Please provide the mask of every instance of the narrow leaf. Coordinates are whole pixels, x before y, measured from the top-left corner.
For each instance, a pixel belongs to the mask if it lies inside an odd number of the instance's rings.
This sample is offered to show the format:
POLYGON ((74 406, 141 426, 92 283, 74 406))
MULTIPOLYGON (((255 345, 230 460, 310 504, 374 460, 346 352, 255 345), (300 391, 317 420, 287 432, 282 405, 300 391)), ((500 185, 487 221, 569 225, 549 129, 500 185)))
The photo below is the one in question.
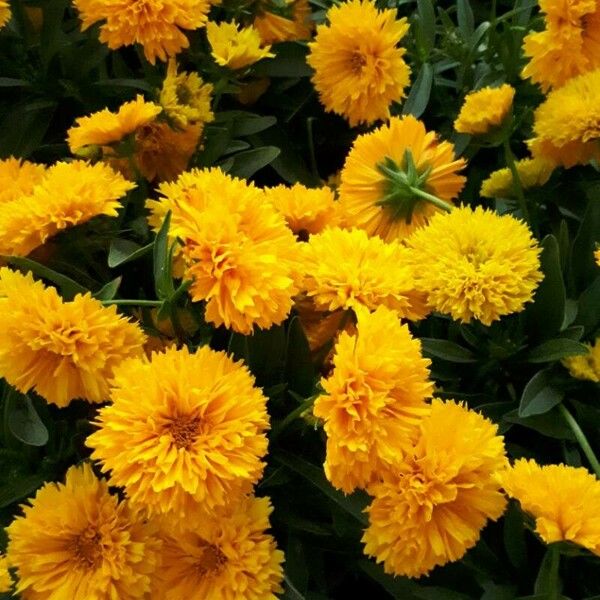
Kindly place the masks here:
POLYGON ((153 249, 155 291, 159 299, 167 299, 173 295, 175 291, 173 284, 171 272, 171 254, 169 250, 169 230, 172 212, 168 211, 154 242, 153 249))
POLYGON ((477 357, 468 349, 453 342, 441 339, 425 338, 421 338, 421 341, 423 353, 435 357, 451 362, 460 363, 472 363, 477 362, 477 357))
POLYGON ((20 393, 15 390, 11 390, 8 395, 7 400, 7 424, 9 429, 14 436, 23 443, 32 446, 44 446, 48 442, 49 436, 48 430, 40 418, 29 396, 20 393))
POLYGON ((588 353, 587 347, 583 344, 574 340, 566 338, 558 338, 546 341, 531 350, 527 355, 528 362, 533 363, 541 363, 559 360, 567 356, 576 355, 584 355, 588 353))
POLYGON ((418 118, 424 113, 429 101, 431 93, 433 81, 433 69, 430 63, 424 63, 412 87, 403 107, 402 114, 406 115, 410 114, 418 118))
POLYGON ((112 241, 109 248, 108 261, 108 265, 111 269, 142 257, 151 252, 153 248, 153 243, 142 246, 131 241, 117 238, 112 241))
POLYGON ((521 399, 518 413, 520 417, 527 417, 544 414, 549 411, 561 402, 564 396, 564 392, 553 385, 553 378, 549 369, 545 369, 535 374, 527 384, 523 392, 521 399))

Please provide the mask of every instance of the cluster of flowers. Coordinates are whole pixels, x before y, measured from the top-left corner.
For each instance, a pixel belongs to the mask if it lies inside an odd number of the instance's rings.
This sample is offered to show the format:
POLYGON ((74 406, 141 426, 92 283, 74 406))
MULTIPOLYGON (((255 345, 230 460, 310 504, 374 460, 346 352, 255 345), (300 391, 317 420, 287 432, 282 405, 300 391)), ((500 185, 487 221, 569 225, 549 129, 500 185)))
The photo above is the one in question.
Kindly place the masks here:
MULTIPOLYGON (((112 48, 139 42, 149 62, 169 60, 163 85, 152 102, 140 96, 113 112, 105 110, 78 119, 68 133, 68 145, 77 159, 47 167, 14 159, 0 161, 0 254, 26 257, 60 231, 102 215, 112 218, 139 177, 156 184, 156 194, 146 202, 149 225, 158 231, 168 215, 175 276, 189 282, 190 301, 205 303, 205 320, 244 335, 280 324, 295 310, 315 353, 335 341, 313 410, 327 436, 325 474, 333 486, 347 493, 363 488, 371 497, 363 549, 390 573, 417 577, 446 562, 458 560, 475 544, 485 523, 502 515, 508 494, 536 519, 536 532, 548 543, 567 539, 600 555, 597 508, 600 504, 600 482, 584 469, 520 460, 510 466, 496 425, 461 403, 435 399, 427 361, 407 325, 435 311, 465 323, 476 320, 486 325, 524 309, 541 281, 540 249, 527 224, 510 215, 453 204, 464 186, 466 161, 455 156, 454 147, 412 116, 391 117, 390 106, 402 99, 411 74, 398 45, 409 25, 392 10, 378 10, 369 0, 352 0, 332 8, 309 46, 314 85, 326 109, 346 117, 351 125, 386 122, 355 139, 336 184, 310 190, 300 184, 263 189, 214 168, 186 170, 211 113, 212 86, 194 73, 180 72, 173 56, 189 44, 183 31, 204 27, 216 63, 236 71, 271 55, 270 43, 311 37, 308 2, 287 2, 279 13, 264 10, 249 27, 207 21, 210 3, 205 0, 152 1, 108 0, 75 0, 85 28, 101 21, 100 39, 112 48)), ((265 397, 244 364, 210 348, 171 347, 155 352, 141 327, 88 293, 64 301, 53 288, 4 266, 0 271, 0 303, 4 320, 0 335, 0 376, 21 392, 33 391, 60 408, 77 398, 102 404, 87 442, 92 459, 108 479, 96 478, 90 462, 70 468, 64 484, 45 484, 8 528, 9 545, 0 580, 6 590, 13 585, 7 566, 16 570, 16 591, 26 598, 155 598, 270 599, 281 591, 283 555, 268 532, 271 502, 253 494, 264 468, 269 422, 265 397)), ((536 112, 531 156, 491 175, 482 186, 483 197, 516 196, 516 177, 525 188, 546 183, 553 169, 598 159, 598 67, 594 36, 568 34, 548 6, 547 30, 526 37, 527 74, 551 92, 536 112), (575 46, 580 49, 556 70, 556 56, 575 46)), ((455 123, 456 131, 481 136, 502 136, 509 129, 514 89, 506 85, 470 93, 455 123)), ((576 376, 599 380, 598 342, 590 354, 568 362, 576 376)), ((568 21, 568 26, 588 33, 600 8, 595 6, 568 21)), ((0 0, 0 26, 9 15, 0 0)))

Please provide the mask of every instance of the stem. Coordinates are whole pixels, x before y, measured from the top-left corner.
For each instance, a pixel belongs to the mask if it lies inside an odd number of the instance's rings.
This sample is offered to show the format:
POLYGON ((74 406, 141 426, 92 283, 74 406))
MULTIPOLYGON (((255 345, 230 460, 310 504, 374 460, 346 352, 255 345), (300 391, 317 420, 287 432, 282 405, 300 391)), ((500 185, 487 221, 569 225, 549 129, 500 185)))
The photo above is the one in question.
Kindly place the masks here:
POLYGON ((272 429, 271 438, 273 440, 277 438, 286 427, 305 412, 311 408, 319 394, 312 396, 303 402, 286 416, 279 424, 272 429))
POLYGON ((503 145, 506 163, 511 173, 513 181, 513 190, 517 197, 523 216, 527 223, 531 224, 531 221, 525 197, 520 179, 515 162, 515 158, 510 147, 509 139, 505 139, 503 145))
POLYGON ((550 560, 549 583, 548 596, 549 600, 559 600, 560 596, 559 574, 560 558, 560 553, 558 548, 555 546, 550 548, 549 547, 550 555, 550 560))
POLYGON ((584 433, 575 419, 564 404, 560 404, 559 409, 568 424, 573 432, 582 450, 586 456, 593 470, 598 478, 600 479, 600 464, 584 433))
POLYGON ((117 299, 115 300, 108 300, 102 301, 102 304, 106 306, 111 305, 136 306, 159 307, 164 303, 162 301, 154 300, 146 300, 124 299, 117 299))
POLYGON ((449 203, 433 195, 426 192, 415 187, 411 187, 411 192, 417 196, 421 198, 426 200, 437 207, 447 212, 451 212, 453 210, 453 206, 449 203))

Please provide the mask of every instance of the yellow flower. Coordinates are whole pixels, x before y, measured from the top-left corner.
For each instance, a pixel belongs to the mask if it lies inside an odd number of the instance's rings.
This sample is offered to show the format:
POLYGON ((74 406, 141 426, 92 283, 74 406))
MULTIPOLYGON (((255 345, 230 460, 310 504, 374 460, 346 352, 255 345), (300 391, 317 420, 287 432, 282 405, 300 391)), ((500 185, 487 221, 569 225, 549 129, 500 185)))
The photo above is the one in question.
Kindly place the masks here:
POLYGON ((92 457, 100 462, 104 471, 110 472, 110 484, 123 487, 131 501, 151 515, 172 512, 175 518, 188 518, 200 509, 207 511, 235 502, 260 478, 264 465, 261 459, 267 452, 266 431, 269 425, 265 396, 254 385, 254 378, 243 364, 235 362, 223 352, 217 352, 205 346, 192 355, 186 347, 153 354, 150 360, 144 358, 127 361, 115 370, 111 393, 112 404, 100 410, 97 423, 100 429, 88 437, 87 443, 93 450, 92 457))
POLYGON ((598 266, 600 266, 600 247, 595 250, 594 255, 595 261, 598 266))
POLYGON ((10 567, 8 559, 5 555, 0 555, 0 593, 4 594, 10 592, 12 588, 13 584, 12 578, 9 571, 9 567, 10 567))
POLYGON ((430 361, 421 356, 420 341, 412 337, 406 325, 401 325, 396 313, 380 306, 373 314, 361 309, 357 315, 358 321, 356 334, 341 333, 335 347, 333 362, 334 368, 330 377, 320 381, 325 393, 316 399, 313 412, 316 417, 324 420, 324 429, 327 435, 326 475, 334 486, 350 494, 356 487, 365 488, 387 468, 399 461, 411 445, 411 430, 427 412, 426 398, 430 397, 433 387, 428 378, 430 361))
POLYGON ((80 13, 83 31, 101 20, 100 33, 100 40, 113 50, 121 47, 138 43, 142 45, 146 58, 151 64, 155 64, 156 58, 165 61, 190 45, 182 30, 195 30, 205 25, 211 4, 209 0, 179 0, 175 1, 153 0, 74 0, 74 4, 80 13))
POLYGON ((508 83, 496 88, 487 87, 471 92, 466 96, 458 116, 454 123, 454 127, 457 132, 475 135, 485 134, 502 125, 511 109, 515 91, 508 83))
POLYGON ((145 336, 137 326, 117 314, 115 306, 105 307, 89 294, 77 295, 72 301, 66 302, 61 299, 55 289, 34 281, 31 274, 24 275, 5 267, 0 270, 0 305, 3 317, 3 326, 0 332, 0 376, 23 393, 34 390, 49 402, 61 407, 67 406, 71 400, 80 398, 92 402, 105 402, 108 397, 108 380, 112 375, 113 370, 123 359, 141 355, 145 336))
POLYGON ((224 326, 248 335, 255 325, 262 329, 281 323, 288 315, 292 305, 292 298, 298 292, 297 280, 299 276, 298 245, 282 216, 264 199, 264 193, 253 185, 239 179, 230 177, 217 168, 184 172, 176 182, 159 186, 161 199, 146 202, 151 213, 150 224, 160 222, 168 210, 172 210, 171 235, 182 240, 184 244, 181 251, 186 264, 186 278, 193 281, 190 292, 193 301, 207 301, 205 317, 211 323, 224 326), (219 190, 219 201, 215 203, 215 190, 219 190))
POLYGON ((92 165, 82 161, 60 162, 48 168, 43 179, 33 189, 30 195, 20 197, 3 205, 3 209, 0 213, 0 254, 25 256, 60 231, 72 226, 84 223, 99 215, 116 216, 120 204, 118 199, 136 186, 104 164, 100 163, 92 165))
POLYGON ((427 574, 436 566, 460 559, 468 549, 475 545, 488 519, 495 520, 503 514, 506 501, 499 489, 497 473, 507 465, 502 436, 497 436, 497 426, 478 414, 457 403, 433 400, 430 415, 422 421, 419 427, 414 448, 397 468, 384 474, 382 481, 370 486, 369 493, 374 497, 369 508, 369 525, 364 534, 365 552, 382 564, 388 574, 416 577, 427 574))
POLYGON ((523 70, 522 76, 540 84, 544 93, 551 87, 560 87, 570 79, 583 73, 600 67, 600 6, 596 0, 539 0, 540 7, 545 16, 545 30, 529 33, 524 39, 524 55, 531 60, 523 70))
POLYGON ((164 542, 161 566, 157 573, 153 597, 163 600, 197 599, 209 600, 275 600, 281 592, 283 554, 276 546, 274 538, 267 532, 272 508, 268 498, 248 497, 226 509, 218 511, 216 516, 203 518, 192 524, 187 520, 165 519, 162 532, 164 542))
POLYGON ((294 309, 299 318, 311 351, 316 351, 323 348, 325 344, 335 338, 344 324, 351 325, 351 321, 347 316, 346 312, 342 310, 338 310, 331 313, 317 310, 313 301, 302 294, 295 298, 294 309))
POLYGON ((0 160, 0 204, 19 199, 20 197, 31 193, 35 185, 41 182, 45 174, 46 166, 11 157, 6 159, 0 160))
POLYGON ((309 234, 320 233, 324 228, 335 224, 336 218, 336 203, 334 194, 331 189, 327 187, 309 189, 301 184, 296 184, 291 187, 281 185, 264 190, 266 197, 285 218, 290 229, 302 239, 307 239, 309 234))
POLYGON ((7 24, 11 17, 11 12, 10 5, 8 0, 0 0, 0 28, 4 27, 7 24))
POLYGON ((16 518, 7 529, 9 540, 7 552, 11 566, 16 568, 19 581, 16 590, 24 600, 40 600, 46 598, 63 598, 71 600, 126 600, 145 599, 150 590, 151 577, 158 563, 160 544, 157 532, 115 495, 111 495, 106 482, 95 477, 90 464, 74 466, 67 471, 65 483, 47 483, 22 507, 23 515, 16 518))
POLYGON ((313 25, 309 0, 285 0, 285 7, 281 7, 280 3, 265 6, 263 11, 254 18, 253 25, 258 31, 264 45, 287 41, 307 40, 311 37, 313 25))
MULTIPOLYGON (((522 188, 527 189, 544 185, 549 179, 554 168, 551 162, 540 158, 525 158, 516 162, 516 166, 522 188)), ((493 172, 490 175, 482 184, 480 193, 482 197, 489 198, 509 198, 514 197, 513 180, 512 174, 509 168, 504 168, 493 172)))
POLYGON ((474 210, 468 207, 460 207, 447 214, 435 216, 427 227, 417 230, 407 241, 414 251, 414 261, 421 267, 417 272, 417 288, 427 294, 429 307, 466 323, 476 319, 487 325, 503 316, 523 310, 525 303, 532 299, 533 293, 543 276, 540 271, 539 248, 526 225, 509 215, 502 216, 479 207, 474 210))
POLYGON ((564 86, 549 93, 546 99, 535 111, 534 128, 535 137, 527 142, 534 157, 544 158, 568 168, 578 164, 585 164, 592 159, 600 159, 600 96, 597 92, 600 88, 600 69, 572 78, 564 86))
POLYGON ((162 107, 151 102, 147 102, 139 94, 134 101, 124 103, 115 114, 107 109, 76 119, 75 125, 68 130, 68 142, 71 152, 76 153, 85 146, 90 145, 104 146, 120 141, 140 128, 154 121, 157 115, 162 111, 162 107))
POLYGON ((333 227, 311 236, 308 242, 302 246, 304 279, 303 288, 309 298, 313 300, 317 309, 323 311, 334 311, 338 309, 355 309, 361 306, 373 310, 382 304, 398 312, 399 317, 417 320, 425 316, 426 312, 423 295, 415 290, 415 273, 422 267, 412 260, 411 252, 398 242, 384 242, 379 237, 369 238, 365 232, 359 229, 347 230, 333 227))
POLYGON ((502 485, 509 496, 519 501, 521 508, 535 519, 536 531, 547 544, 563 541, 579 544, 600 557, 600 519, 597 514, 600 504, 600 481, 585 469, 562 465, 554 465, 540 466, 532 460, 519 459, 501 475, 502 485))
POLYGON ((139 128, 135 135, 135 144, 134 161, 141 174, 149 181, 160 180, 173 180, 187 168, 189 162, 197 147, 203 127, 202 123, 189 124, 180 130, 174 130, 165 122, 155 122, 139 128))
POLYGON ((351 126, 389 118, 389 106, 405 97, 405 89, 409 83, 410 70, 403 58, 406 49, 397 46, 410 27, 405 17, 397 21, 395 8, 378 11, 374 3, 368 0, 351 0, 330 8, 327 14, 330 23, 318 25, 315 40, 309 44, 310 52, 306 61, 315 71, 312 81, 326 110, 346 117, 351 126))
POLYGON ((240 30, 239 25, 234 22, 229 23, 223 22, 218 24, 212 21, 207 24, 207 36, 211 49, 211 53, 218 65, 235 70, 246 67, 264 58, 268 58, 276 56, 270 50, 270 46, 261 47, 262 41, 257 30, 252 26, 245 27, 240 30))
POLYGON ((184 128, 189 124, 200 123, 204 124, 213 121, 214 115, 211 109, 211 98, 213 91, 213 85, 204 82, 196 72, 177 72, 177 62, 172 58, 168 64, 167 73, 160 94, 160 103, 164 111, 177 127, 184 128))
POLYGON ((562 362, 574 378, 591 381, 596 383, 600 383, 600 337, 597 337, 593 345, 587 344, 588 348, 588 354, 573 356, 565 358, 562 362))
POLYGON ((393 117, 387 124, 370 133, 358 136, 347 157, 341 174, 340 197, 340 211, 346 226, 363 228, 370 235, 378 235, 385 240, 400 239, 410 234, 413 230, 426 224, 427 220, 439 210, 434 205, 418 196, 407 192, 388 175, 384 174, 379 167, 388 158, 392 160, 397 171, 406 173, 408 169, 407 158, 409 152, 420 180, 419 188, 445 201, 453 200, 463 188, 466 178, 458 173, 467 165, 465 159, 455 159, 454 148, 451 143, 439 140, 435 132, 427 132, 423 123, 411 116, 400 118, 393 117))

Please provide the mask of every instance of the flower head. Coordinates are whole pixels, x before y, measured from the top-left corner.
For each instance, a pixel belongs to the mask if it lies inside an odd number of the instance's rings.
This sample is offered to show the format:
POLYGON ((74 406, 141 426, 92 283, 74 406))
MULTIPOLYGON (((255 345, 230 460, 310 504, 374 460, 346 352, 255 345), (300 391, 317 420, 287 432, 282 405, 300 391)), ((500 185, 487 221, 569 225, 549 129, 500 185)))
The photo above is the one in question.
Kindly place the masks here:
POLYGON ((526 225, 509 215, 500 216, 492 211, 479 208, 460 207, 447 214, 434 216, 428 226, 416 231, 407 241, 414 251, 414 261, 421 266, 417 273, 417 288, 427 294, 429 307, 466 323, 476 319, 487 325, 503 316, 523 310, 525 303, 531 300, 535 290, 542 277, 539 258, 540 250, 526 225))
POLYGON ((118 142, 127 136, 135 132, 140 128, 154 121, 158 114, 163 110, 161 106, 144 100, 139 94, 134 101, 124 103, 115 113, 105 109, 87 116, 76 119, 75 125, 68 130, 68 143, 72 153, 76 153, 85 146, 92 145, 104 146, 118 142))
POLYGON ((326 227, 335 224, 337 214, 335 196, 330 187, 308 188, 298 183, 290 187, 281 185, 265 190, 266 197, 285 218, 288 225, 292 231, 302 239, 311 234, 319 233, 326 227))
POLYGON ((267 532, 272 508, 268 499, 247 497, 224 510, 219 510, 215 516, 204 517, 193 524, 185 521, 165 518, 161 535, 164 542, 161 567, 156 576, 155 597, 167 600, 180 600, 186 598, 201 598, 205 600, 276 600, 281 590, 283 553, 277 549, 274 538, 267 532))
POLYGON ((61 299, 55 289, 34 281, 31 274, 23 275, 5 267, 0 270, 0 304, 4 321, 0 334, 0 374, 9 383, 24 393, 34 390, 48 401, 61 407, 67 406, 71 400, 79 398, 94 402, 105 402, 108 397, 108 382, 115 367, 127 358, 141 355, 145 336, 137 326, 117 314, 116 307, 105 307, 89 294, 76 296, 72 301, 66 302, 61 299))
POLYGON ((564 86, 549 93, 546 99, 535 111, 534 128, 535 137, 528 142, 533 156, 545 159, 568 168, 578 164, 585 164, 592 159, 600 159, 600 96, 597 92, 600 88, 600 69, 572 78, 564 86))
MULTIPOLYGON (((541 158, 526 158, 516 162, 516 167, 521 185, 523 189, 528 189, 544 185, 549 179, 553 171, 554 167, 551 162, 541 158)), ((489 177, 483 181, 480 193, 482 197, 489 198, 510 198, 514 196, 513 179, 512 174, 509 168, 503 168, 491 173, 489 177)))
POLYGON ((107 482, 96 478, 89 464, 68 469, 65 484, 47 483, 22 507, 23 515, 16 518, 7 529, 9 539, 8 554, 11 566, 16 568, 19 581, 16 591, 26 599, 67 598, 71 600, 127 600, 144 599, 150 591, 151 576, 158 564, 160 542, 153 529, 115 495, 110 495, 107 482))
POLYGON ((468 549, 475 545, 488 519, 496 520, 503 513, 506 501, 499 489, 497 473, 507 465, 502 437, 497 435, 497 426, 478 414, 457 403, 434 400, 428 417, 422 420, 415 434, 415 445, 402 464, 384 474, 382 480, 368 488, 373 500, 368 510, 369 525, 364 534, 365 553, 382 563, 387 573, 412 577, 424 575, 436 566, 460 559, 468 549))
POLYGON ((565 358, 562 362, 572 376, 578 379, 591 381, 596 383, 600 383, 600 337, 597 337, 593 345, 587 344, 588 349, 588 353, 584 355, 578 355, 565 358))
POLYGON ((13 581, 9 571, 9 566, 8 558, 4 555, 0 555, 0 593, 7 593, 11 591, 13 585, 13 581))
POLYGON ((325 473, 334 486, 348 493, 357 487, 365 488, 385 469, 401 459, 404 452, 409 451, 411 444, 411 430, 427 412, 426 398, 430 397, 433 387, 428 378, 429 361, 421 356, 420 342, 412 337, 406 325, 401 325, 396 313, 380 306, 373 314, 363 309, 359 311, 356 334, 341 333, 335 347, 332 375, 320 382, 325 392, 315 402, 313 414, 324 421, 324 428, 327 435, 327 450, 325 473))
POLYGON ((313 25, 309 0, 285 0, 285 3, 269 1, 263 4, 264 10, 255 17, 253 24, 260 36, 263 44, 270 44, 287 41, 307 40, 312 36, 313 25))
POLYGON ((430 217, 439 210, 432 203, 408 189, 406 184, 399 181, 400 174, 404 180, 410 179, 411 185, 444 201, 454 200, 462 189, 467 179, 458 173, 467 165, 465 159, 455 159, 453 144, 439 140, 435 132, 427 132, 423 123, 411 116, 400 118, 393 117, 387 124, 370 133, 358 136, 347 157, 342 171, 339 191, 341 216, 346 226, 363 228, 369 235, 378 235, 386 241, 405 237, 413 230, 424 225, 430 217), (386 172, 381 168, 387 163, 386 172))
POLYGON ((292 299, 298 290, 298 244, 282 217, 264 198, 264 193, 253 185, 227 175, 218 169, 203 169, 183 173, 176 182, 160 186, 161 199, 146 202, 151 212, 151 223, 161 220, 168 210, 172 210, 171 235, 183 241, 181 252, 186 265, 186 277, 192 281, 190 292, 193 301, 207 301, 205 318, 210 322, 228 327, 245 334, 250 333, 255 325, 263 329, 279 323, 287 317, 292 305, 292 299), (219 190, 218 202, 215 198, 214 190, 219 190))
POLYGON ((485 134, 502 125, 511 109, 515 91, 514 87, 504 84, 498 88, 486 87, 470 93, 466 96, 458 116, 454 123, 454 127, 457 132, 475 135, 485 134))
POLYGON ((150 360, 143 358, 127 361, 115 370, 111 391, 112 404, 100 410, 97 423, 100 428, 89 437, 87 443, 93 450, 92 457, 100 462, 104 471, 109 472, 111 484, 123 487, 131 501, 150 514, 171 513, 177 518, 189 517, 200 508, 209 511, 236 501, 260 478, 264 466, 261 460, 267 449, 266 430, 269 426, 265 396, 254 385, 254 379, 246 367, 234 361, 223 352, 217 352, 205 346, 192 355, 186 347, 153 354, 150 360))
POLYGON ((338 309, 355 309, 361 305, 371 310, 382 304, 396 311, 400 317, 417 320, 425 316, 426 312, 423 295, 415 290, 415 272, 420 267, 413 261, 411 251, 395 241, 387 243, 377 237, 369 238, 365 232, 359 229, 345 230, 334 227, 312 236, 302 247, 304 275, 303 288, 309 298, 313 299, 317 309, 324 311, 334 311, 338 309))
POLYGON ((215 118, 211 108, 211 98, 214 86, 204 82, 196 72, 177 72, 177 62, 172 58, 168 64, 167 73, 160 94, 160 103, 164 112, 178 128, 184 128, 190 124, 200 123, 204 124, 210 122, 215 118))
POLYGON ((600 503, 600 481, 585 469, 562 465, 540 466, 532 460, 519 459, 501 475, 502 485, 509 496, 519 501, 521 508, 535 519, 536 531, 547 544, 563 541, 579 544, 600 557, 600 519, 597 514, 600 503))
POLYGON ((318 25, 316 38, 309 44, 310 52, 306 60, 315 71, 312 80, 326 110, 346 117, 352 127, 360 123, 369 123, 388 118, 390 105, 401 100, 409 83, 410 70, 403 58, 406 49, 397 46, 409 28, 406 18, 396 19, 396 10, 387 9, 380 12, 370 0, 350 0, 328 10, 329 24, 318 25))
POLYGON ((23 196, 28 195, 32 192, 34 187, 43 179, 47 168, 43 165, 11 157, 6 159, 0 160, 0 204, 16 200, 23 196))
POLYGON ((8 0, 0 0, 0 28, 4 27, 7 24, 11 17, 11 10, 10 5, 8 0))
POLYGON ((100 29, 100 40, 113 49, 138 43, 142 45, 146 59, 152 64, 158 59, 165 61, 190 45, 182 30, 195 30, 205 25, 211 4, 209 0, 73 0, 82 20, 82 30, 86 29, 98 22, 102 22, 100 29))
POLYGON ((545 16, 545 29, 540 32, 531 32, 524 39, 523 47, 525 56, 530 60, 523 70, 522 76, 540 85, 545 93, 551 87, 558 88, 574 77, 600 67, 600 5, 597 0, 539 0, 540 7, 545 16))
POLYGON ((252 26, 245 27, 240 30, 239 25, 234 22, 229 23, 225 22, 218 24, 212 21, 207 24, 207 36, 211 49, 211 53, 218 65, 235 69, 240 69, 248 66, 264 58, 268 58, 276 56, 270 50, 270 46, 261 47, 262 41, 257 30, 252 26))

